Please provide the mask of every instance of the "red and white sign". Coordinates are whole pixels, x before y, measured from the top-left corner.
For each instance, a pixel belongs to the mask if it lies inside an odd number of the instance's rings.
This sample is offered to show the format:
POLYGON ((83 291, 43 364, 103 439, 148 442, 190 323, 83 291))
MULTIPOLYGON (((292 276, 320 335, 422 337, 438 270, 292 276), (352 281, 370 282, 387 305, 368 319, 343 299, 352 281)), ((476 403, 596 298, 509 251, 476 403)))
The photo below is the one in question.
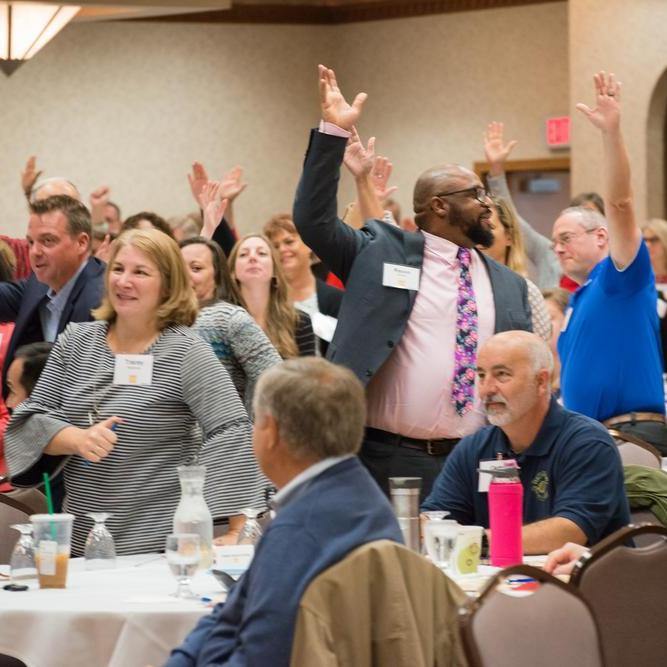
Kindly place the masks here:
POLYGON ((551 148, 567 148, 570 144, 570 134, 571 118, 568 116, 554 117, 546 119, 546 135, 547 145, 551 148))

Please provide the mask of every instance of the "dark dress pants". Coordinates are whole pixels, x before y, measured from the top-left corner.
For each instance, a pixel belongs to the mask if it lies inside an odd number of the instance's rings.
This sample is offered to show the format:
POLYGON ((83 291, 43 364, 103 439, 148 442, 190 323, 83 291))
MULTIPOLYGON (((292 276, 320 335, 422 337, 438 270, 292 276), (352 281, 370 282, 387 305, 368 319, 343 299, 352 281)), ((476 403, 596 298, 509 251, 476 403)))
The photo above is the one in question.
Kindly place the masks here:
POLYGON ((420 477, 422 481, 420 496, 420 505, 429 494, 433 485, 445 462, 447 454, 439 456, 429 455, 427 452, 398 445, 375 441, 367 434, 361 446, 359 458, 385 494, 389 497, 389 477, 420 477))

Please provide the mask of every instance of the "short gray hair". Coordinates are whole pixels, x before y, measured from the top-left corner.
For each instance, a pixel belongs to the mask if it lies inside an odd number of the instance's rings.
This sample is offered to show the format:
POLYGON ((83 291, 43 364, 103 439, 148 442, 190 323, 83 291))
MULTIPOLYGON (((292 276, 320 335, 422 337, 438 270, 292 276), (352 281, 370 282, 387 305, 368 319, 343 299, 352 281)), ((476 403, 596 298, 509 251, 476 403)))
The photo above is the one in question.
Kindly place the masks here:
POLYGON ((554 367, 554 361, 552 352, 546 342, 536 334, 535 337, 526 341, 526 350, 529 356, 533 370, 536 373, 543 369, 548 370, 551 377, 553 375, 554 367))
POLYGON ((559 214, 558 218, 568 215, 575 215, 579 217, 579 221, 585 230, 589 231, 600 228, 608 229, 607 219, 599 212, 583 206, 572 206, 566 208, 559 214))
POLYGON ((362 385, 350 370, 317 357, 306 357, 286 360, 264 372, 260 378, 256 387, 253 404, 256 421, 269 414, 276 420, 280 437, 286 444, 292 455, 298 459, 321 459, 358 453, 363 438, 365 419, 365 397, 362 385))

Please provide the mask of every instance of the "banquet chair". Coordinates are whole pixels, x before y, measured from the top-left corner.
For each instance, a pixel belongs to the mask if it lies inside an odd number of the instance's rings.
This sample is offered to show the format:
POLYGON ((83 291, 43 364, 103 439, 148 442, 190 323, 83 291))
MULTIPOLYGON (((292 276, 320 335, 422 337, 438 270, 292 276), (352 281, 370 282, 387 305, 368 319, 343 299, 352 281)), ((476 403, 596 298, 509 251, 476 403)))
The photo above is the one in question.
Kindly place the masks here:
POLYGON ((15 530, 11 529, 11 525, 19 523, 30 523, 29 517, 32 513, 31 509, 22 503, 4 494, 0 494, 0 564, 8 564, 15 544, 20 535, 15 530))
POLYGON ((321 667, 369 667, 376 664, 385 667, 462 667, 466 666, 457 625, 458 609, 467 597, 458 586, 425 558, 401 545, 387 540, 379 540, 357 548, 342 560, 319 575, 309 584, 301 600, 298 612, 290 664, 294 667, 314 666, 321 667))
POLYGON ((636 436, 613 429, 609 429, 609 433, 616 443, 623 465, 641 465, 653 468, 661 469, 661 456, 659 451, 651 444, 636 436))
POLYGON ((667 527, 647 524, 625 526, 606 538, 592 548, 589 554, 578 561, 572 573, 571 583, 578 588, 591 606, 597 619, 608 667, 626 667, 630 665, 661 665, 667 662, 667 634, 663 628, 667 615, 667 527), (627 545, 628 541, 649 533, 659 537, 660 541, 649 546, 632 548, 627 545))
POLYGON ((518 565, 501 570, 488 582, 477 599, 469 601, 461 611, 459 619, 466 656, 471 667, 561 667, 568 665, 579 667, 601 667, 605 665, 597 624, 590 607, 577 590, 542 570, 528 565, 518 565), (538 587, 532 592, 514 590, 504 585, 508 576, 535 579, 538 587))

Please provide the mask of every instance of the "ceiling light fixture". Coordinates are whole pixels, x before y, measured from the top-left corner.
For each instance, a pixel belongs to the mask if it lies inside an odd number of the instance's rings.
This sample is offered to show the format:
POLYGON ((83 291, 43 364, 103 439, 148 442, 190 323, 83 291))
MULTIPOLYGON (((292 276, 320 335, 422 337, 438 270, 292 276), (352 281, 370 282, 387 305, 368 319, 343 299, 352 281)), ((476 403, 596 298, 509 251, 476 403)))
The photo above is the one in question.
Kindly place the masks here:
POLYGON ((56 4, 45 4, 30 2, 0 2, 0 68, 8 77, 26 60, 30 59, 34 55, 54 37, 80 11, 80 6, 76 6, 56 4))

